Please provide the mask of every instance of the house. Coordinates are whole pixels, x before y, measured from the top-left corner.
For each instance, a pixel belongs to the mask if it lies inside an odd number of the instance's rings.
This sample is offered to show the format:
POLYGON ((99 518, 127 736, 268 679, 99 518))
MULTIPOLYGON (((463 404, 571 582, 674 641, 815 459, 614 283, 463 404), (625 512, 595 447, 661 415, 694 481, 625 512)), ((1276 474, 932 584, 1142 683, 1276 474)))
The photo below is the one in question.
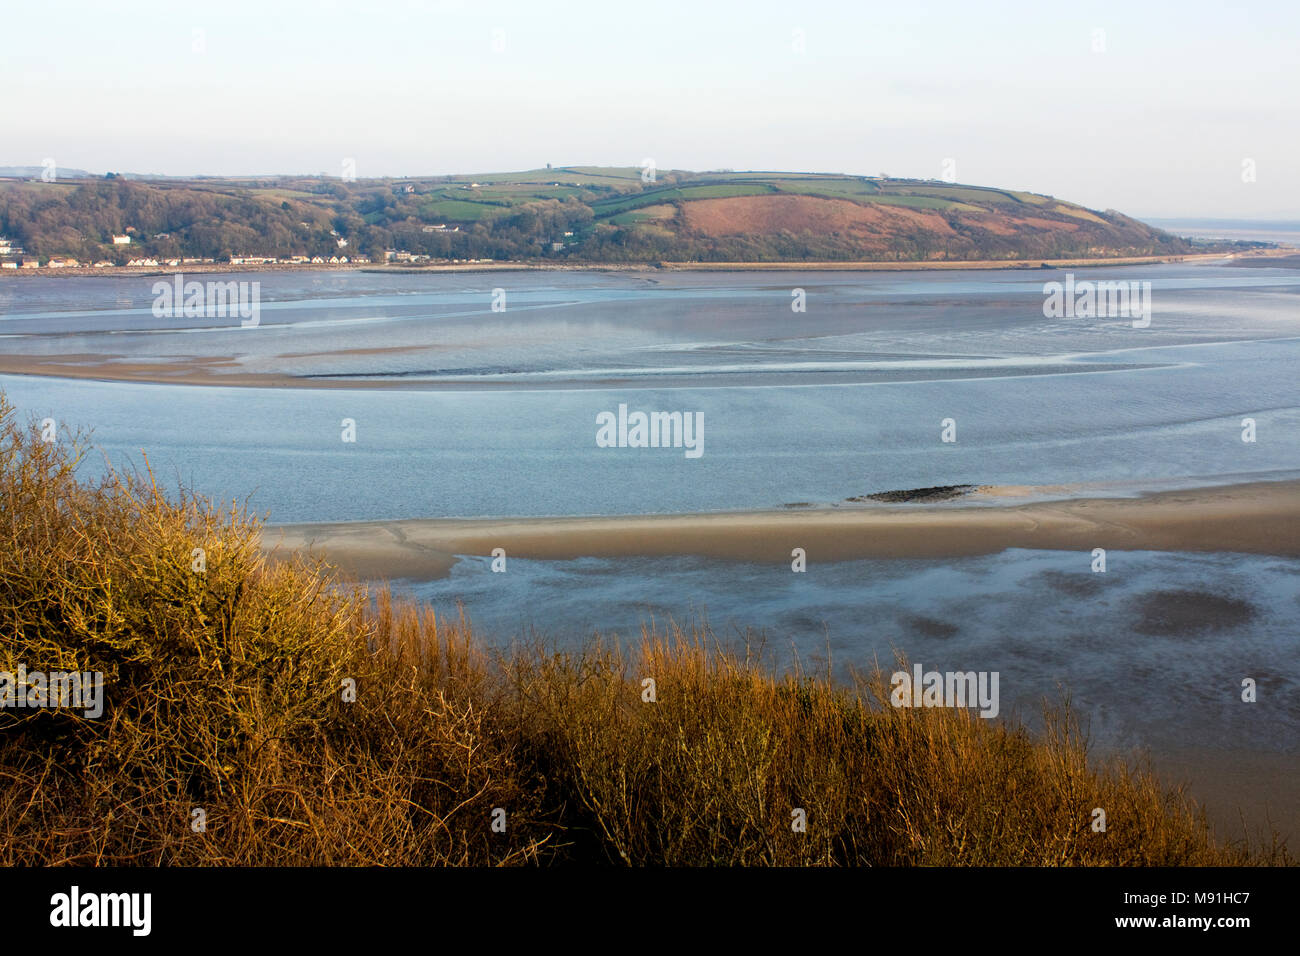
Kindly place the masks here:
POLYGON ((15 261, 6 261, 4 262, 0 262, 0 269, 17 269, 19 264, 15 261))
POLYGON ((22 269, 35 269, 39 268, 39 261, 36 259, 24 259, 20 267, 22 269))
POLYGON ((47 265, 48 268, 78 268, 80 264, 78 260, 71 258, 53 257, 48 260, 47 265))
POLYGON ((112 235, 112 245, 130 245, 132 241, 130 235, 112 235))
POLYGON ((110 268, 115 265, 110 261, 102 260, 94 263, 92 268, 110 268))
POLYGON ((138 258, 127 261, 128 267, 155 267, 159 265, 158 260, 153 258, 138 258))

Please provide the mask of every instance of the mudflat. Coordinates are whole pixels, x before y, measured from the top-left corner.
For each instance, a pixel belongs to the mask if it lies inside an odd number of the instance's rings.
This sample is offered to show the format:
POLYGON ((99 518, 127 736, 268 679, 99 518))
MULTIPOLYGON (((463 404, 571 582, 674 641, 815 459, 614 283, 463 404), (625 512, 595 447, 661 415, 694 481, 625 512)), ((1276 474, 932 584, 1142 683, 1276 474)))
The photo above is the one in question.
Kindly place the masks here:
POLYGON ((458 555, 489 555, 497 547, 513 557, 558 560, 592 557, 694 555, 749 562, 789 563, 792 549, 803 547, 810 561, 873 558, 941 558, 995 553, 1011 548, 1090 551, 1094 549, 1221 552, 1300 556, 1300 481, 1278 481, 1163 492, 1128 498, 1096 497, 1014 503, 1019 489, 984 488, 949 504, 858 503, 780 511, 664 515, 499 519, 442 518, 267 526, 263 546, 274 554, 308 550, 360 578, 427 580, 447 576, 458 555))

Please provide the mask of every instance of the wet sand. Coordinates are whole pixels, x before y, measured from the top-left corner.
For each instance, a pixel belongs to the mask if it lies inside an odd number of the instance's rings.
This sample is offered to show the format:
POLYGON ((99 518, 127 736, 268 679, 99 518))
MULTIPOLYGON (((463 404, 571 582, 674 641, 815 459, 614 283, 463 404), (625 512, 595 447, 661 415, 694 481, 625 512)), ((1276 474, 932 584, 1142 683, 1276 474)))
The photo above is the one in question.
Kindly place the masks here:
MULTIPOLYGON (((810 562, 857 558, 941 558, 992 553, 1008 548, 1221 551, 1300 557, 1300 480, 1154 493, 1135 498, 1085 498, 1017 503, 1026 496, 1068 492, 1070 488, 985 487, 943 504, 849 504, 770 512, 655 516, 524 519, 444 519, 271 526, 265 530, 264 545, 282 555, 297 549, 310 550, 361 579, 430 580, 448 575, 458 555, 487 555, 498 546, 511 556, 545 559, 690 554, 744 561, 789 563, 791 548, 804 547, 810 562)), ((1293 840, 1300 835, 1300 759, 1291 753, 1247 753, 1192 746, 1178 751, 1150 751, 1150 764, 1167 788, 1185 784, 1187 795, 1202 806, 1218 839, 1257 841, 1272 827, 1293 840)), ((1137 631, 1161 634, 1174 630, 1236 625, 1243 611, 1233 603, 1177 590, 1148 595, 1138 612, 1137 631)))
MULTIPOLYGON (((0 355, 0 374, 146 384, 264 388, 327 389, 383 389, 428 388, 428 383, 420 380, 394 381, 380 378, 359 380, 302 377, 285 373, 239 371, 241 365, 238 356, 198 357, 161 361, 122 361, 119 356, 96 354, 70 353, 50 355, 0 355)), ((280 358, 289 359, 325 355, 372 355, 418 351, 410 347, 346 349, 325 353, 286 353, 280 358)), ((454 387, 454 382, 440 387, 454 387)))
POLYGON ((804 548, 809 562, 875 558, 942 558, 996 553, 1011 548, 1089 551, 1093 549, 1220 552, 1300 556, 1300 480, 1154 493, 1136 498, 1082 498, 1014 504, 1015 489, 1002 505, 1002 488, 985 488, 951 503, 932 505, 864 503, 777 511, 674 515, 506 519, 427 519, 268 526, 264 534, 265 547, 285 551, 308 549, 360 578, 429 580, 447 576, 458 555, 489 555, 496 547, 515 557, 556 560, 596 557, 694 555, 746 562, 789 563, 792 549, 804 548))
POLYGON ((1224 841, 1249 841, 1256 846, 1272 829, 1288 840, 1293 852, 1300 837, 1300 755, 1281 753, 1188 748, 1183 750, 1150 753, 1150 765, 1166 788, 1185 785, 1187 796, 1203 808, 1216 837, 1224 841))

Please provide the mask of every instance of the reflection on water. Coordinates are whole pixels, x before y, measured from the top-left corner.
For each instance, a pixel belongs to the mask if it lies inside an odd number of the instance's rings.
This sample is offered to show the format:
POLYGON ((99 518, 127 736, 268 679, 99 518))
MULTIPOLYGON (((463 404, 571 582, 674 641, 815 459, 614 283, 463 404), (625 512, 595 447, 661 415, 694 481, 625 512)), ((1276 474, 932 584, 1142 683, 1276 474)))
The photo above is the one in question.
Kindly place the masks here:
POLYGON ((1300 737, 1300 561, 1259 556, 1110 551, 1106 573, 1092 573, 1088 554, 1013 550, 1001 554, 936 561, 810 562, 807 573, 792 573, 788 566, 743 564, 698 558, 585 559, 560 562, 509 558, 506 573, 491 573, 490 558, 464 557, 447 580, 397 586, 433 603, 440 613, 455 615, 458 600, 485 637, 504 644, 522 637, 573 647, 597 632, 635 645, 644 626, 707 624, 725 645, 764 647, 773 663, 825 670, 827 655, 839 676, 879 666, 892 672, 896 651, 932 670, 999 670, 1003 712, 1015 710, 1032 724, 1044 697, 1058 703, 1067 689, 1098 744, 1106 747, 1207 745, 1294 753, 1300 737), (1243 676, 1256 679, 1261 703, 1247 706, 1239 698, 1243 676))
POLYGON ((234 370, 416 383, 411 390, 315 390, 176 387, 1 376, 0 384, 22 413, 94 429, 95 441, 120 463, 147 452, 156 472, 219 498, 245 497, 281 522, 448 516, 609 514, 771 508, 794 502, 827 502, 892 489, 956 484, 1195 483, 1300 472, 1300 408, 1294 376, 1300 361, 1300 271, 1177 264, 1090 270, 1088 277, 1152 282, 1152 327, 1111 319, 1050 319, 1043 317, 1043 284, 1061 278, 1058 270, 933 273, 604 274, 378 275, 363 273, 266 273, 232 277, 262 282, 262 327, 242 330, 200 319, 156 320, 150 311, 152 277, 0 280, 0 343, 12 354, 90 354, 145 362, 224 357, 234 370), (660 449, 596 447, 596 416, 624 403, 634 409, 702 412, 708 445, 698 460, 660 449), (507 312, 491 312, 492 288, 507 289, 507 312), (790 289, 807 293, 807 313, 792 313, 790 289), (1256 420, 1257 442, 1239 440, 1245 417, 1256 420), (342 420, 356 421, 357 442, 341 442, 342 420), (956 443, 939 441, 943 420, 954 420, 956 443))

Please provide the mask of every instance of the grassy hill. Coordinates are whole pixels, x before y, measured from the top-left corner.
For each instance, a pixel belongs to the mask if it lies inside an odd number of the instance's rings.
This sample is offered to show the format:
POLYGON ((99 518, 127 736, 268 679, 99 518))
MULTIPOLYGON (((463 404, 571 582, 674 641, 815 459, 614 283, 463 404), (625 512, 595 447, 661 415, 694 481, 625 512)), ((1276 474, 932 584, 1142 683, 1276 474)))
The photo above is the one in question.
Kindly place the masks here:
POLYGON ((130 177, 0 181, 0 232, 39 257, 58 255, 122 262, 140 255, 213 257, 360 254, 379 260, 390 248, 432 257, 617 262, 915 261, 989 259, 1115 257, 1190 252, 1188 243, 1117 212, 1093 210, 1045 195, 937 181, 806 173, 659 170, 652 178, 635 167, 574 167, 463 176, 352 180, 318 177, 270 177, 143 180, 130 177), (131 247, 111 245, 113 234, 132 236, 131 247))

